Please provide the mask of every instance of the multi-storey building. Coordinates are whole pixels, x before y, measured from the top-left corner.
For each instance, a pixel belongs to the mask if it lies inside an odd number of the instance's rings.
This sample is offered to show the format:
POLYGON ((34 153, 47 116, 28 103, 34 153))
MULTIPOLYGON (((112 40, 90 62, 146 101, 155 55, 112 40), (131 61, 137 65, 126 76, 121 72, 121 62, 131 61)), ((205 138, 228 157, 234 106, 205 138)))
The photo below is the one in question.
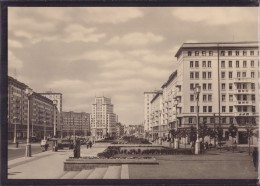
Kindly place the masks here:
POLYGON ((115 126, 117 121, 117 117, 115 113, 113 111, 113 105, 110 98, 102 97, 95 97, 95 102, 96 103, 92 104, 91 124, 91 133, 94 138, 98 139, 103 138, 106 136, 115 136, 116 134, 116 130, 115 126))
POLYGON ((71 111, 69 112, 62 112, 63 123, 61 126, 61 133, 62 137, 69 136, 74 136, 74 134, 77 136, 89 136, 90 134, 90 114, 85 112, 75 112, 71 111))
POLYGON ((8 138, 9 140, 14 139, 14 143, 16 140, 15 135, 18 139, 21 138, 26 138, 27 136, 27 132, 28 112, 28 96, 27 96, 25 91, 28 86, 21 82, 11 77, 8 77, 8 138))
POLYGON ((29 111, 30 113, 29 118, 31 135, 33 136, 37 136, 43 138, 48 136, 53 138, 54 134, 54 124, 56 121, 55 115, 57 114, 57 110, 55 104, 54 106, 53 101, 45 97, 40 94, 33 92, 33 94, 29 96, 29 111))
POLYGON ((176 54, 177 60, 177 70, 178 74, 177 81, 177 94, 181 94, 178 98, 180 111, 178 115, 181 126, 195 125, 196 121, 196 102, 194 94, 194 87, 198 85, 202 88, 199 97, 199 109, 200 123, 205 123, 212 127, 216 124, 221 126, 224 130, 225 137, 228 137, 227 127, 233 123, 239 128, 237 138, 237 143, 247 143, 247 139, 245 134, 245 128, 247 125, 259 123, 258 115, 259 115, 258 83, 259 51, 257 42, 234 42, 230 43, 184 43, 180 48, 176 54))
POLYGON ((56 116, 57 120, 54 124, 55 127, 54 127, 56 135, 59 136, 60 136, 61 129, 62 117, 62 94, 60 93, 54 93, 50 91, 45 92, 47 93, 39 93, 43 96, 46 97, 51 100, 52 100, 54 105, 56 105, 57 109, 58 112, 57 112, 56 116))
POLYGON ((151 129, 152 131, 151 124, 150 116, 151 112, 151 101, 158 91, 147 91, 149 92, 144 92, 144 121, 143 125, 144 127, 145 135, 147 138, 149 134, 151 138, 151 129))
POLYGON ((153 140, 157 139, 161 139, 163 137, 168 133, 168 129, 167 124, 165 126, 163 123, 163 116, 162 112, 163 108, 163 100, 162 91, 158 91, 157 93, 151 101, 151 120, 152 134, 152 138, 153 140))
POLYGON ((119 122, 120 123, 116 123, 116 137, 118 137, 118 138, 124 135, 124 125, 119 122))

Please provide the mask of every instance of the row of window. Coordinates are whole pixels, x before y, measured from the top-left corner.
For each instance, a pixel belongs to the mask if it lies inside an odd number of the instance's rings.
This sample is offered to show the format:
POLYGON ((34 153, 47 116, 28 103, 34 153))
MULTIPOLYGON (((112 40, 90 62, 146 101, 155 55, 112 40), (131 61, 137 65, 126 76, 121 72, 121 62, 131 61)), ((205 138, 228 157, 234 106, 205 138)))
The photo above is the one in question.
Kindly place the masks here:
MULTIPOLYGON (((200 75, 199 74, 201 73, 197 72, 190 72, 190 79, 199 79, 200 75)), ((212 72, 202 72, 203 79, 211 79, 212 77, 212 72)))
MULTIPOLYGON (((247 77, 247 73, 245 72, 237 72, 237 78, 243 77, 246 78, 247 77)), ((226 72, 222 71, 221 74, 221 78, 224 79, 226 78, 226 72)), ((233 72, 228 72, 228 78, 231 79, 233 78, 233 72)), ((251 72, 251 78, 255 78, 255 72, 251 72)), ((204 76, 203 77, 204 79, 204 76)))
MULTIPOLYGON (((226 108, 228 108, 230 113, 233 113, 234 109, 233 108, 235 107, 231 106, 222 106, 221 109, 222 113, 223 113, 227 112, 226 108)), ((212 113, 212 106, 203 106, 203 113, 212 113)), ((248 112, 248 107, 246 106, 238 106, 237 109, 238 112, 248 112)), ((197 108, 196 106, 190 106, 190 112, 193 113, 195 112, 195 108, 197 108)), ((257 111, 255 110, 255 106, 252 106, 252 112, 253 112, 257 111)), ((199 113, 200 111, 200 107, 198 107, 198 111, 199 113)))
MULTIPOLYGON (((236 88, 239 89, 247 89, 250 87, 248 85, 244 83, 245 84, 239 83, 236 88)), ((221 90, 226 90, 226 85, 227 84, 223 83, 221 85, 221 90)), ((251 85, 250 85, 252 90, 255 90, 255 83, 251 83, 251 85)), ((233 83, 229 83, 228 86, 229 84, 229 90, 232 90, 233 88, 233 83)))
MULTIPOLYGON (((242 67, 246 68, 248 67, 247 62, 249 61, 244 60, 242 63, 242 67)), ((226 66, 226 61, 221 61, 221 68, 225 68, 226 66)), ((250 67, 255 67, 255 62, 256 61, 252 60, 250 62, 250 67)), ((228 61, 228 67, 231 68, 233 67, 233 61, 228 61)), ((236 68, 239 68, 240 66, 240 62, 238 59, 235 64, 236 64, 236 68)), ((258 60, 258 62, 258 67, 260 64, 258 60)))
MULTIPOLYGON (((190 68, 194 68, 192 67, 198 68, 199 66, 199 61, 190 61, 190 68)), ((205 67, 211 68, 211 61, 202 61, 202 67, 207 68, 205 67)))
MULTIPOLYGON (((202 97, 204 102, 212 102, 212 95, 210 94, 203 94, 202 97)), ((195 101, 195 96, 196 95, 192 94, 190 96, 190 101, 195 101)))
MULTIPOLYGON (((254 55, 258 54, 259 56, 259 50, 257 54, 254 50, 248 51, 245 50, 241 51, 238 50, 234 51, 231 50, 227 51, 222 50, 221 52, 220 50, 220 56, 240 56, 242 54, 243 56, 247 56, 249 54, 250 56, 254 56, 254 55)), ((191 55, 198 56, 213 56, 213 51, 188 51, 188 56, 193 56, 191 55)))

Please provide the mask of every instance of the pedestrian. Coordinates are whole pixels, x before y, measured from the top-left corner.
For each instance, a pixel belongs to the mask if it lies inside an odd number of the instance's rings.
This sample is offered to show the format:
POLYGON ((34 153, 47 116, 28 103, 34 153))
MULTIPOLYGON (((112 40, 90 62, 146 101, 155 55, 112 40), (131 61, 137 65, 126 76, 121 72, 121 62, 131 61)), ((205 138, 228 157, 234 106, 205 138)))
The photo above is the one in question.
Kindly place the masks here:
POLYGON ((208 149, 208 142, 206 142, 205 145, 205 149, 208 149))
POLYGON ((253 163, 256 171, 258 171, 258 151, 256 147, 255 146, 252 154, 253 159, 253 163))
POLYGON ((89 142, 86 142, 86 144, 87 150, 89 146, 89 142))
POLYGON ((91 149, 92 145, 92 141, 89 142, 89 146, 91 149))

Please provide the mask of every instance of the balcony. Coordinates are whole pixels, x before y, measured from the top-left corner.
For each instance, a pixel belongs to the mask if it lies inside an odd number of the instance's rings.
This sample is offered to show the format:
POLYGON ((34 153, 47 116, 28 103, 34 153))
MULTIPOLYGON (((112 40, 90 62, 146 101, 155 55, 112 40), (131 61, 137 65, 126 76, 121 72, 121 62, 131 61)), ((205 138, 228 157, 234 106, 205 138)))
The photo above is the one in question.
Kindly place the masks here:
POLYGON ((238 106, 242 106, 245 105, 243 106, 250 105, 254 105, 255 103, 255 101, 250 101, 252 100, 248 101, 244 101, 240 100, 242 101, 235 101, 234 104, 235 106, 240 105, 238 106))
POLYGON ((181 81, 177 81, 176 83, 176 87, 181 86, 182 86, 182 82, 181 81))
POLYGON ((177 92, 176 97, 181 97, 183 94, 183 92, 177 92))
POLYGON ((252 82, 252 78, 234 78, 234 83, 248 83, 252 82))
POLYGON ((243 117, 248 116, 256 116, 256 113, 252 112, 236 112, 235 115, 235 117, 239 117, 239 116, 243 117))
POLYGON ((256 93, 255 89, 234 89, 234 94, 255 94, 256 93))

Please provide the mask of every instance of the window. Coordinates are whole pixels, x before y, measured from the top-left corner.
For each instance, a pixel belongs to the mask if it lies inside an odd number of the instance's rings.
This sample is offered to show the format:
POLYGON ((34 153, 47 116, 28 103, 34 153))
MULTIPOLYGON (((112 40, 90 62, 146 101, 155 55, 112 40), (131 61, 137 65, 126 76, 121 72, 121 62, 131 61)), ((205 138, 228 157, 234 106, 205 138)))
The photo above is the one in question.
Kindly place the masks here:
POLYGON ((192 124, 192 119, 193 118, 189 117, 189 124, 192 124))
POLYGON ((212 100, 212 95, 208 95, 208 101, 211 102, 212 100))
POLYGON ((221 51, 221 56, 225 56, 225 51, 221 51))
POLYGON ((222 90, 225 90, 225 84, 223 83, 221 84, 222 90))
POLYGON ((190 79, 194 79, 194 73, 192 72, 190 72, 190 79))
POLYGON ((223 94, 222 97, 222 102, 225 102, 226 100, 226 95, 223 94))
POLYGON ((221 78, 224 79, 225 77, 225 72, 221 72, 221 78))
POLYGON ((203 101, 207 101, 207 95, 203 95, 203 101))
POLYGON ((233 95, 229 95, 229 101, 231 101, 232 103, 233 99, 233 95))
POLYGON ((203 79, 206 79, 206 72, 203 72, 203 79))
POLYGON ((229 67, 232 68, 232 61, 229 61, 229 67))
POLYGON ((223 116, 222 121, 223 124, 226 123, 226 118, 224 117, 223 116))
POLYGON ((194 95, 192 93, 190 96, 190 101, 194 101, 194 95))
POLYGON ((252 112, 255 112, 255 106, 252 106, 252 112))
POLYGON ((193 90, 194 88, 193 84, 190 84, 190 90, 193 90))
POLYGON ((206 67, 206 61, 203 61, 202 63, 202 67, 206 67))
POLYGON ((207 112, 207 106, 203 106, 203 112, 207 112))
POLYGON ((243 95, 243 101, 246 101, 247 99, 247 95, 243 95))
POLYGON ((208 67, 211 67, 211 61, 208 61, 208 67))
POLYGON ((237 95, 237 100, 240 101, 241 99, 241 95, 237 95))
POLYGON ((251 72, 251 78, 254 78, 255 76, 254 72, 251 72))
POLYGON ((229 112, 231 112, 232 114, 233 110, 233 106, 229 106, 229 112))
POLYGON ((211 72, 208 72, 208 79, 211 79, 211 72))
POLYGON ((232 56, 232 51, 228 51, 228 56, 232 56))
POLYGON ((190 51, 188 51, 188 56, 191 56, 192 54, 192 52, 190 51))
POLYGON ((228 119, 230 120, 230 124, 233 124, 233 118, 231 117, 228 119))
POLYGON ((190 68, 193 68, 193 61, 190 61, 190 68))
POLYGON ((199 51, 195 51, 195 56, 199 56, 199 51))
POLYGON ((250 51, 250 55, 253 56, 254 55, 254 51, 250 51))
POLYGON ((204 82, 203 86, 203 90, 206 90, 206 84, 204 82))
POLYGON ((236 56, 239 56, 239 51, 236 51, 236 56))
POLYGON ((206 51, 202 51, 202 56, 206 56, 206 51))
POLYGON ((199 61, 195 61, 195 67, 199 67, 199 61))
POLYGON ((243 106, 243 112, 247 112, 247 106, 243 106))
POLYGON ((242 111, 241 106, 238 106, 238 112, 241 112, 242 111))
POLYGON ((255 89, 255 84, 253 83, 251 83, 251 89, 255 90, 253 89, 255 89))
POLYGON ((255 101, 255 95, 252 95, 251 99, 253 100, 251 101, 255 101))
POLYGON ((208 85, 208 90, 211 90, 212 88, 212 84, 210 82, 208 85))
POLYGON ((195 72, 195 78, 198 79, 199 79, 199 72, 195 72))
POLYGON ((243 56, 247 56, 247 51, 243 51, 243 56))
POLYGON ((221 61, 221 68, 225 68, 225 61, 221 61))
POLYGON ((194 106, 192 106, 191 105, 190 110, 191 113, 194 112, 194 106))
POLYGON ((208 112, 210 112, 211 114, 212 110, 212 106, 209 106, 208 108, 208 112))
POLYGON ((232 72, 229 72, 229 77, 231 80, 232 76, 232 72))
POLYGON ((247 84, 245 82, 243 85, 243 89, 247 89, 247 84))
POLYGON ((238 78, 242 75, 241 74, 240 72, 237 72, 237 76, 238 78))
POLYGON ((222 111, 223 113, 226 112, 226 106, 222 106, 222 111))
POLYGON ((231 83, 229 83, 229 90, 232 90, 233 86, 233 84, 231 83))
POLYGON ((243 67, 246 68, 247 66, 247 61, 243 61, 243 67))
POLYGON ((213 56, 213 51, 209 51, 209 56, 213 56))
POLYGON ((214 123, 214 118, 212 116, 210 119, 210 123, 214 123))
POLYGON ((254 67, 254 61, 252 59, 251 63, 251 67, 254 67))
POLYGON ((246 72, 242 72, 242 77, 246 77, 246 72))
POLYGON ((239 61, 236 61, 236 67, 239 68, 239 61))

